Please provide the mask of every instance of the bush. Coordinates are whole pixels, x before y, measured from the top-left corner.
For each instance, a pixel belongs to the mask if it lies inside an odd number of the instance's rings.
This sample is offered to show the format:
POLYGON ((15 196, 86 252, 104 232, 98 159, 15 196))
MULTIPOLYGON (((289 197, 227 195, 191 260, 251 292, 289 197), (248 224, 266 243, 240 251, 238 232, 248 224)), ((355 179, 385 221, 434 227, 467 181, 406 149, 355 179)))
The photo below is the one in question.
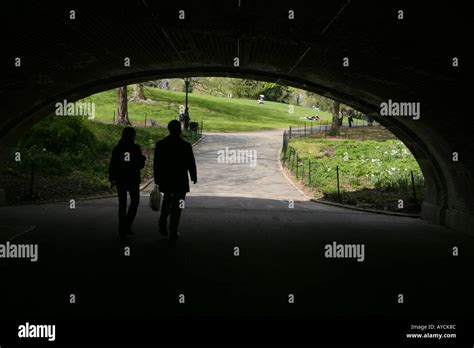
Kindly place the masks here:
POLYGON ((90 151, 94 152, 97 146, 97 140, 95 136, 87 127, 86 123, 79 118, 72 117, 48 116, 40 122, 34 125, 22 138, 19 144, 19 148, 28 149, 35 147, 58 155, 65 152, 73 154, 85 151, 90 151))

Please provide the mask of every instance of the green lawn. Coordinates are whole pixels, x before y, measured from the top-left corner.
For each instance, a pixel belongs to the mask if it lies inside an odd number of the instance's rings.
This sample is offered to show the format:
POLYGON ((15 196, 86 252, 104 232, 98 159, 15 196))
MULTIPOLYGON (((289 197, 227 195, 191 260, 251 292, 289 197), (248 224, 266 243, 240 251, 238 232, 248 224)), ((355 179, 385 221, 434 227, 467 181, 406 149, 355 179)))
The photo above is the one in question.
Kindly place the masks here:
POLYGON ((321 133, 314 137, 306 137, 293 138, 289 142, 284 165, 292 172, 293 179, 301 184, 316 197, 338 202, 336 169, 338 166, 340 185, 341 199, 343 203, 375 208, 399 211, 398 204, 399 199, 404 200, 404 211, 414 212, 419 209, 418 205, 423 196, 423 176, 420 168, 415 158, 402 142, 397 139, 387 131, 381 131, 381 127, 363 127, 350 129, 347 134, 340 137, 332 137, 324 138, 321 133), (413 200, 411 177, 411 170, 414 174, 416 201, 413 200), (360 139, 364 130, 364 140, 360 139))
MULTIPOLYGON (((248 131, 281 128, 286 128, 290 126, 319 124, 319 121, 305 121, 302 117, 312 115, 320 115, 323 124, 331 118, 330 114, 326 112, 316 111, 303 107, 293 105, 294 113, 290 113, 288 104, 265 101, 264 105, 259 105, 256 100, 251 100, 198 95, 190 93, 189 98, 189 106, 191 121, 204 122, 204 132, 225 132, 248 131)), ((185 104, 185 92, 161 90, 157 88, 145 87, 145 96, 150 99, 146 102, 129 102, 129 118, 134 125, 143 125, 145 117, 155 119, 160 125, 165 126, 170 120, 178 117, 180 105, 185 104)), ((83 100, 95 103, 96 120, 107 123, 111 123, 117 106, 117 89, 95 94, 83 100)), ((131 85, 128 92, 132 93, 131 85)))

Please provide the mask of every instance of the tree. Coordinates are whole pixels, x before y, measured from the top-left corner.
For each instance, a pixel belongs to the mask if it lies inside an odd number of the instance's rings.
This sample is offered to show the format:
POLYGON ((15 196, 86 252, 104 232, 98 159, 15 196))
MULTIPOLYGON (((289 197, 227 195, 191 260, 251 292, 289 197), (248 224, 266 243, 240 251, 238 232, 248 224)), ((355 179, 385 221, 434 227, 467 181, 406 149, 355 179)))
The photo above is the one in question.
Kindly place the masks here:
POLYGON ((127 90, 127 86, 121 86, 123 87, 119 87, 118 92, 117 113, 116 118, 116 124, 120 124, 131 125, 131 122, 129 121, 128 114, 128 109, 127 90))
POLYGON ((331 135, 339 135, 339 128, 340 122, 339 118, 340 108, 340 102, 334 100, 333 103, 333 107, 332 114, 333 114, 332 118, 331 131, 330 130, 331 135))
POLYGON ((259 81, 248 79, 236 79, 231 88, 231 91, 234 96, 238 98, 251 99, 257 99, 259 94, 261 94, 262 89, 263 89, 259 81))
POLYGON ((223 97, 227 97, 232 91, 232 87, 235 79, 228 78, 212 77, 202 77, 198 78, 192 78, 194 88, 198 93, 216 96, 223 97))
POLYGON ((284 103, 289 103, 290 97, 293 92, 293 88, 276 83, 266 82, 260 82, 262 89, 258 94, 264 94, 266 100, 284 103))
POLYGON ((144 84, 140 83, 139 84, 135 84, 134 87, 133 93, 130 99, 131 100, 136 102, 146 100, 146 98, 144 94, 144 84))

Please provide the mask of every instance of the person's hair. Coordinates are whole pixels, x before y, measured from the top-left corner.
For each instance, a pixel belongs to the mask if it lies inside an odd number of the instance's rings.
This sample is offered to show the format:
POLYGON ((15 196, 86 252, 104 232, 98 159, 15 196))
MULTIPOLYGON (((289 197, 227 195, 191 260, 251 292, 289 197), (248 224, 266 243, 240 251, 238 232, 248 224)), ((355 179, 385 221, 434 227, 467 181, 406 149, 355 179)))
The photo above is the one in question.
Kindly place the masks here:
POLYGON ((135 138, 136 132, 134 128, 130 127, 127 127, 123 129, 122 134, 121 141, 129 143, 133 143, 135 138))
POLYGON ((180 135, 181 133, 181 123, 177 120, 171 120, 168 125, 168 129, 171 135, 180 135))

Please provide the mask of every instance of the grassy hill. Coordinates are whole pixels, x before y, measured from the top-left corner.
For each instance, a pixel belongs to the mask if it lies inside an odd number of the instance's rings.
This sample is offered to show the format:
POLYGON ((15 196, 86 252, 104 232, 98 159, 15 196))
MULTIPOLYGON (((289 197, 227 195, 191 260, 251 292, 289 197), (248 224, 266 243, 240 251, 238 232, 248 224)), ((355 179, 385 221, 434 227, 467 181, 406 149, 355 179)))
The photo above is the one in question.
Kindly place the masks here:
MULTIPOLYGON (((319 115, 323 124, 332 118, 328 112, 315 111, 305 107, 293 106, 295 113, 290 113, 288 104, 265 101, 264 105, 259 105, 256 100, 251 100, 198 95, 190 93, 189 98, 189 105, 191 121, 203 122, 205 132, 224 132, 247 131, 281 128, 287 128, 291 125, 319 124, 318 121, 305 121, 302 117, 312 115, 319 115)), ((165 126, 170 120, 178 117, 180 105, 184 105, 185 99, 185 92, 161 90, 157 88, 145 87, 145 94, 148 100, 144 102, 129 102, 129 117, 134 126, 143 126, 145 118, 157 121, 160 125, 165 126)), ((96 94, 84 99, 84 101, 95 103, 96 120, 101 122, 112 123, 114 112, 117 107, 117 89, 96 94)), ((129 96, 133 93, 130 85, 129 90, 129 96)))

